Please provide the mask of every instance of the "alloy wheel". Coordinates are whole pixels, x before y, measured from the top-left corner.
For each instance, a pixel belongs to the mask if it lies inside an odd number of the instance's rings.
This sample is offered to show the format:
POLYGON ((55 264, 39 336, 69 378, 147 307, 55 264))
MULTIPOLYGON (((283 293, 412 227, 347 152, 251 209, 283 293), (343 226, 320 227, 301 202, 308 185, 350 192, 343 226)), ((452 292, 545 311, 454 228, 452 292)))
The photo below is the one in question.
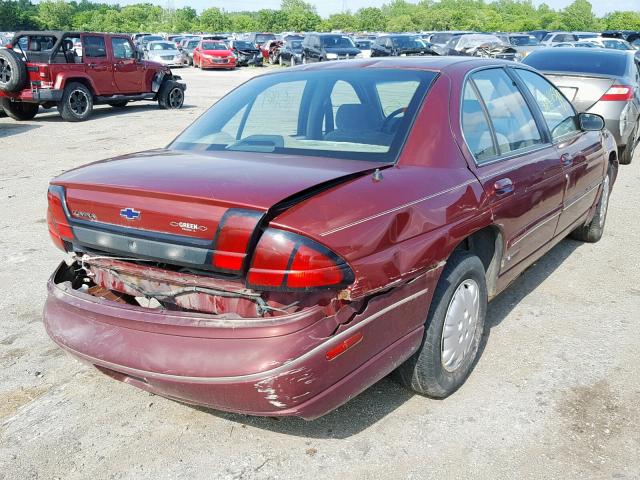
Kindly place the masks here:
POLYGON ((12 74, 12 70, 10 64, 7 63, 5 59, 0 59, 0 83, 7 83, 11 80, 12 74))
POLYGON ((174 109, 180 108, 182 105, 184 99, 184 95, 182 89, 176 87, 171 90, 169 94, 169 106, 174 109))
POLYGON ((74 90, 70 95, 68 100, 71 111, 78 116, 84 115, 88 109, 89 105, 89 100, 85 92, 81 90, 74 90))
POLYGON ((467 358, 472 348, 480 313, 480 289, 478 283, 472 279, 463 280, 455 291, 449 303, 443 324, 441 343, 441 360, 443 368, 447 371, 452 372, 458 369, 467 358))

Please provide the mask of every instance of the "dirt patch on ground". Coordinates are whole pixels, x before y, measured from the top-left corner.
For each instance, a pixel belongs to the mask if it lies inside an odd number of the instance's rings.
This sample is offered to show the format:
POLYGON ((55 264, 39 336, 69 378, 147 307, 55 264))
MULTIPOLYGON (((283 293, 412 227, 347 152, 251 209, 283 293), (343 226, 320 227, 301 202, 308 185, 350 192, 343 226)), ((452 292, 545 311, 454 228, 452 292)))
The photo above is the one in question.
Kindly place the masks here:
POLYGON ((46 387, 32 387, 30 388, 21 388, 5 392, 0 392, 0 420, 12 415, 21 407, 38 398, 45 393, 49 389, 46 387))
POLYGON ((572 387, 564 396, 558 405, 557 409, 571 440, 566 445, 568 449, 573 451, 577 450, 587 454, 590 463, 596 466, 606 462, 608 447, 611 442, 616 440, 630 425, 630 417, 631 413, 612 389, 608 382, 601 380, 591 385, 572 387))

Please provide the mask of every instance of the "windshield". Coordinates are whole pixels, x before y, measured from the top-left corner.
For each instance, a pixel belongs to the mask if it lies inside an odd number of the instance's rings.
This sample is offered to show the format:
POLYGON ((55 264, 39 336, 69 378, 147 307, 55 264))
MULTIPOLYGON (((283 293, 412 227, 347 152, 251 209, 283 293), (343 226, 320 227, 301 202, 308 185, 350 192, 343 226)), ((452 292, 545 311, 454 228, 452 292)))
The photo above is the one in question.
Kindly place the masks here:
POLYGON ((226 50, 228 49, 226 45, 222 43, 214 42, 203 42, 202 45, 202 49, 205 50, 226 50))
POLYGON ((424 48, 425 45, 422 41, 415 37, 397 36, 399 37, 392 37, 392 39, 397 48, 404 49, 417 49, 424 48))
POLYGON ((201 40, 192 40, 187 43, 187 48, 193 49, 197 47, 200 41, 201 40))
POLYGON ((163 42, 154 42, 149 44, 149 50, 175 50, 177 46, 173 43, 163 42))
POLYGON ((288 42, 288 45, 291 50, 296 50, 294 51, 302 50, 302 40, 294 40, 288 42))
POLYGON ((257 48, 254 45, 247 41, 238 41, 234 42, 234 47, 238 49, 253 49, 257 48))
POLYGON ((321 156, 359 160, 387 162, 395 161, 416 113, 429 86, 436 76, 434 72, 407 70, 381 69, 366 71, 350 69, 289 72, 258 77, 241 86, 218 102, 173 142, 169 148, 177 150, 259 152, 298 156, 321 156))
POLYGON ((517 46, 532 46, 539 45, 538 40, 532 36, 523 35, 521 36, 511 36, 509 39, 511 44, 517 46))
POLYGON ((275 40, 276 38, 274 34, 257 34, 255 37, 255 42, 259 44, 261 44, 265 43, 270 40, 275 40))
POLYGON ((356 48, 353 42, 350 38, 342 36, 321 36, 322 45, 326 48, 356 48))
POLYGON ((523 63, 542 71, 573 72, 587 74, 600 74, 618 76, 624 76, 627 65, 627 59, 626 54, 608 51, 603 49, 584 50, 576 49, 554 49, 546 50, 536 50, 524 59, 523 63))
POLYGON ((355 43, 357 48, 366 50, 370 50, 372 42, 369 40, 356 40, 356 42, 355 43))
POLYGON ((142 43, 148 43, 154 41, 160 41, 165 40, 161 37, 157 36, 146 36, 141 38, 142 43))

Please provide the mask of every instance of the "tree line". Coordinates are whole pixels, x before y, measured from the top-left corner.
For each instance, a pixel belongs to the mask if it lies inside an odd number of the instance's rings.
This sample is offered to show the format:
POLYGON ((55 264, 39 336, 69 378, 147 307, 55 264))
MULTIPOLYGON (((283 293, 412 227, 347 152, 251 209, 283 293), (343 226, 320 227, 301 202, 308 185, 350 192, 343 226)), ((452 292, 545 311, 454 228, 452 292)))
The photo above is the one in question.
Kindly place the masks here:
POLYGON ((544 3, 536 7, 531 0, 422 0, 417 3, 410 3, 405 0, 392 0, 381 8, 371 7, 331 15, 322 19, 313 5, 303 0, 283 0, 280 9, 266 9, 248 12, 231 12, 216 7, 208 8, 199 13, 191 7, 168 9, 148 3, 119 6, 82 0, 78 1, 44 0, 34 3, 30 0, 0 0, 0 31, 12 31, 30 29, 53 29, 114 32, 239 32, 260 31, 271 32, 294 31, 325 31, 374 32, 383 31, 394 32, 448 30, 503 31, 525 31, 539 29, 588 31, 610 29, 640 30, 640 11, 615 11, 601 18, 595 15, 588 0, 576 0, 564 9, 554 10, 544 3))

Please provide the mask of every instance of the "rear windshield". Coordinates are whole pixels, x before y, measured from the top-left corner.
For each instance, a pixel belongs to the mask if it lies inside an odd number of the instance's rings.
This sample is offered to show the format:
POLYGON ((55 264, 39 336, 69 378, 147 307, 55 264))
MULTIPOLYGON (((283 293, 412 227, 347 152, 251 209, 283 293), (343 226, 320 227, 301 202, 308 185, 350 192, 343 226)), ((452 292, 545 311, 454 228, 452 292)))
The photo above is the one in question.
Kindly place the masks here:
POLYGON ((454 35, 455 34, 449 33, 435 33, 431 38, 431 43, 440 44, 444 44, 448 42, 454 35))
POLYGON ((398 37, 391 37, 394 43, 398 48, 405 49, 419 49, 425 46, 421 39, 416 38, 418 37, 396 36, 398 37))
POLYGON ((213 151, 236 151, 270 153, 300 156, 322 156, 348 159, 387 162, 395 161, 413 121, 415 114, 436 74, 425 71, 383 69, 372 71, 345 69, 290 72, 267 75, 253 79, 223 98, 175 140, 170 148, 178 150, 213 151))
POLYGON ((523 63, 542 71, 572 72, 590 74, 600 74, 618 76, 624 76, 627 66, 627 59, 625 55, 615 53, 610 51, 595 49, 587 51, 581 51, 578 49, 552 49, 537 51, 524 58, 523 63))
POLYGON ((509 38, 511 45, 522 46, 532 46, 539 45, 538 40, 533 36, 512 36, 509 38))
POLYGON ((322 36, 321 39, 322 45, 326 48, 356 48, 353 42, 350 38, 342 36, 322 36))

